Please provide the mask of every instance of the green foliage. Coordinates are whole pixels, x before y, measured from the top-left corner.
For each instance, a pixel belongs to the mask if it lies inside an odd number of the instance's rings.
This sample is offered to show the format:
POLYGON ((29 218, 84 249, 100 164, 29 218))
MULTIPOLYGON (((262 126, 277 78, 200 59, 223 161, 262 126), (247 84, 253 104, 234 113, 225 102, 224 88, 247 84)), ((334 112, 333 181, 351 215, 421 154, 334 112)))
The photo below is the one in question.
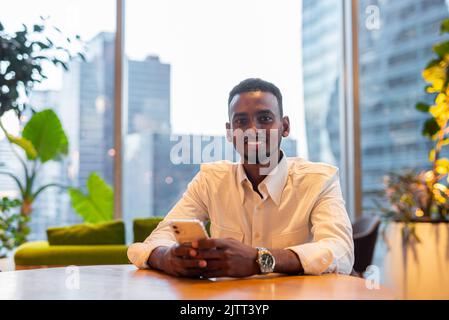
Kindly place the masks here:
MULTIPOLYGON (((33 204, 37 197, 49 187, 64 187, 54 183, 43 185, 36 185, 37 177, 42 165, 51 160, 61 160, 68 152, 69 143, 67 137, 55 112, 49 109, 35 113, 33 106, 27 104, 31 92, 35 84, 39 83, 47 78, 43 70, 43 64, 48 63, 68 70, 68 63, 77 56, 84 60, 84 56, 79 49, 83 46, 78 35, 75 40, 64 36, 57 27, 49 27, 45 19, 41 18, 41 22, 30 27, 23 25, 23 29, 14 33, 7 33, 0 22, 0 128, 5 134, 15 155, 22 168, 21 173, 2 171, 0 174, 9 177, 15 182, 20 193, 20 213, 7 216, 3 213, 3 233, 0 231, 9 247, 18 245, 25 240, 29 230, 27 224, 33 209, 33 204), (22 132, 22 136, 16 137, 7 132, 1 122, 2 115, 12 109, 19 117, 26 108, 34 113, 22 132), (23 158, 17 149, 24 151, 27 158, 23 158)), ((9 202, 4 201, 5 207, 9 202)))
POLYGON ((114 198, 113 189, 95 173, 92 173, 89 177, 87 183, 87 193, 84 193, 81 189, 73 188, 69 188, 69 194, 71 198, 72 206, 79 215, 83 218, 85 222, 95 223, 109 221, 113 219, 114 198))
POLYGON ((41 165, 50 160, 58 160, 68 153, 68 140, 66 135, 57 116, 52 110, 48 109, 34 114, 25 127, 22 137, 15 137, 8 133, 2 125, 0 120, 0 127, 4 132, 18 160, 22 166, 22 172, 7 172, 0 171, 0 175, 5 175, 12 179, 16 184, 20 192, 20 212, 7 217, 3 216, 3 234, 3 239, 9 239, 8 245, 6 245, 7 240, 2 240, 4 247, 15 246, 25 241, 29 231, 27 224, 32 210, 32 206, 37 197, 48 188, 53 187, 63 187, 55 183, 41 185, 36 185, 37 178, 39 171, 41 165), (16 151, 15 146, 23 150, 26 155, 26 159, 23 159, 20 154, 16 151))
POLYGON ((50 160, 57 160, 63 155, 67 155, 68 151, 68 140, 58 117, 54 111, 50 109, 48 109, 34 114, 23 130, 23 138, 29 141, 34 147, 41 162, 44 163, 50 160))
POLYGON ((4 128, 0 121, 0 126, 9 142, 18 146, 24 150, 26 155, 29 160, 33 160, 37 158, 37 152, 32 143, 28 140, 24 138, 20 137, 16 137, 8 133, 4 128))
POLYGON ((68 62, 78 56, 84 59, 84 55, 77 50, 69 50, 75 41, 81 44, 77 35, 75 39, 64 37, 59 29, 54 27, 50 28, 42 17, 40 23, 33 25, 32 28, 24 25, 22 30, 11 34, 7 33, 0 23, 0 89, 0 117, 6 112, 10 110, 14 110, 18 116, 26 109, 31 106, 26 103, 27 99, 18 99, 29 95, 35 84, 40 83, 47 78, 43 70, 43 63, 47 62, 56 66, 60 66, 68 71, 68 62), (49 29, 60 36, 50 38, 48 33, 49 29))
POLYGON ((428 138, 432 138, 434 136, 439 132, 440 128, 438 124, 434 118, 430 118, 432 119, 427 119, 424 124, 422 132, 422 135, 428 137, 428 138))
POLYGON ((21 137, 15 137, 10 134, 0 125, 5 133, 10 143, 19 147, 24 151, 27 156, 27 161, 23 160, 17 152, 16 154, 17 158, 22 164, 23 170, 22 174, 18 174, 11 172, 0 172, 0 174, 7 175, 16 182, 21 194, 23 204, 31 206, 33 202, 39 194, 49 187, 58 185, 50 184, 36 187, 35 183, 38 173, 38 169, 40 165, 50 160, 59 160, 68 153, 68 139, 57 116, 53 110, 48 109, 34 114, 25 127, 21 137))
POLYGON ((420 103, 417 104, 416 107, 417 110, 425 113, 429 112, 430 108, 430 105, 429 104, 420 102, 420 103))
MULTIPOLYGON (((420 241, 416 236, 414 223, 418 222, 441 221, 449 221, 449 159, 441 156, 443 147, 449 145, 449 40, 434 45, 433 50, 436 56, 430 61, 422 72, 422 76, 426 83, 425 90, 435 99, 431 105, 421 102, 415 106, 418 111, 428 114, 429 118, 425 120, 422 131, 423 136, 427 137, 434 142, 434 146, 429 153, 429 160, 432 166, 432 170, 408 171, 404 173, 392 173, 384 179, 385 189, 385 194, 389 204, 388 209, 378 205, 385 221, 396 221, 405 223, 402 232, 403 241, 407 243, 413 240, 420 241)), ((449 33, 449 18, 441 23, 441 33, 449 33)))
POLYGON ((29 221, 29 218, 21 215, 18 211, 12 213, 11 211, 18 208, 21 204, 21 200, 11 200, 5 197, 0 199, 0 257, 5 256, 7 253, 26 241, 26 238, 30 231, 29 228, 21 228, 18 226, 25 224, 29 221))
POLYGON ((441 25, 440 30, 442 34, 445 33, 449 33, 449 19, 445 20, 441 23, 441 25))

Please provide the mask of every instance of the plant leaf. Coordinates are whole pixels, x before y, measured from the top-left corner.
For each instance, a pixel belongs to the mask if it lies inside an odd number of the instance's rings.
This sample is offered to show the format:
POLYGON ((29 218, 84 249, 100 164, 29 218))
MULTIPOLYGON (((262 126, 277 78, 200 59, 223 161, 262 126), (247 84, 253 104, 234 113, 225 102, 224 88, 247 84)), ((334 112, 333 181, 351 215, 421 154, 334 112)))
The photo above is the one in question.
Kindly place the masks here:
POLYGON ((78 214, 83 218, 85 222, 96 223, 106 221, 111 221, 113 217, 114 197, 112 188, 94 172, 89 177, 87 183, 88 194, 84 194, 80 189, 72 188, 69 189, 69 193, 73 207, 78 214))
POLYGON ((28 140, 22 137, 15 137, 9 134, 7 134, 7 139, 12 143, 22 148, 25 152, 29 160, 34 160, 37 158, 38 154, 36 150, 31 141, 28 140))
POLYGON ((425 113, 429 112, 430 106, 429 104, 423 103, 421 102, 417 104, 416 107, 417 110, 425 113))
POLYGON ((434 118, 431 118, 425 121, 424 126, 422 133, 425 136, 429 137, 433 137, 440 129, 440 127, 434 118))
POLYGON ((441 33, 449 33, 449 19, 446 19, 442 21, 440 29, 441 33))
POLYGON ((443 43, 436 44, 433 48, 434 51, 438 56, 443 57, 449 54, 449 42, 441 42, 443 43))
POLYGON ((44 163, 50 160, 57 160, 63 155, 67 155, 68 151, 68 139, 56 114, 53 110, 49 109, 34 114, 25 127, 23 133, 23 137, 30 141, 34 146, 42 163, 44 163))

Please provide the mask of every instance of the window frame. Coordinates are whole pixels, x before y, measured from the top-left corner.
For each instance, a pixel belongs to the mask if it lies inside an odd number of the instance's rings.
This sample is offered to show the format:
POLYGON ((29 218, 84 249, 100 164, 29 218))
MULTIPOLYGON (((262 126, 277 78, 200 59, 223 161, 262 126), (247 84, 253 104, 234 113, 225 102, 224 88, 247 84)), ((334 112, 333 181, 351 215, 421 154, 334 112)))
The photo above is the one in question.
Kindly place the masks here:
MULTIPOLYGON (((342 20, 343 24, 343 55, 344 62, 342 68, 343 80, 341 84, 342 100, 340 104, 340 143, 342 162, 341 175, 342 191, 347 203, 347 208, 353 220, 362 216, 361 165, 359 92, 358 12, 359 0, 343 0, 342 20)), ((114 97, 114 146, 115 150, 114 169, 114 219, 123 219, 123 184, 123 152, 124 132, 123 128, 126 117, 126 110, 124 110, 126 95, 124 91, 126 87, 125 56, 124 50, 125 38, 126 0, 116 0, 115 66, 114 81, 115 92, 114 97)))

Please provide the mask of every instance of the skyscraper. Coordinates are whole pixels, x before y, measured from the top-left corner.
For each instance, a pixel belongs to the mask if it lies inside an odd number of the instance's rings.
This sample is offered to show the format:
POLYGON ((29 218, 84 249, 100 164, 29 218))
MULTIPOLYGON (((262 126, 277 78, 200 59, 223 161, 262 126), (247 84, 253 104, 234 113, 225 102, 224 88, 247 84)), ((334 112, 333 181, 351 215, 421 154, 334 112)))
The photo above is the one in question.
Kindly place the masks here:
MULTIPOLYGON (((69 125, 70 137, 73 142, 79 164, 77 165, 78 171, 79 185, 83 186, 92 170, 98 172, 108 183, 113 184, 114 124, 114 33, 100 33, 88 43, 88 49, 87 62, 75 62, 70 72, 66 74, 63 82, 62 97, 61 101, 66 101, 70 106, 64 114, 64 123, 77 122, 69 125)), ((170 65, 161 63, 158 57, 151 56, 143 61, 127 60, 128 98, 128 133, 158 131, 170 131, 170 65)))
POLYGON ((429 167, 428 154, 432 144, 421 135, 422 126, 427 116, 415 110, 416 103, 420 101, 429 101, 429 97, 424 90, 425 83, 421 76, 422 70, 432 58, 432 46, 442 40, 439 29, 442 20, 448 18, 449 14, 444 0, 392 0, 388 1, 368 0, 360 0, 359 44, 360 54, 360 101, 361 119, 362 183, 365 208, 373 205, 372 200, 383 188, 383 176, 391 172, 397 172, 409 168, 423 169, 429 167), (379 28, 372 28, 365 23, 367 6, 378 8, 380 23, 379 28))
POLYGON ((302 39, 304 98, 306 127, 308 143, 308 152, 310 160, 326 162, 338 166, 340 162, 339 155, 339 124, 340 92, 339 88, 342 64, 342 0, 303 0, 302 39))
POLYGON ((128 60, 128 133, 143 132, 170 132, 171 128, 170 117, 170 69, 170 65, 161 62, 158 56, 148 56, 145 60, 141 61, 128 60))
POLYGON ((109 183, 113 184, 113 175, 114 117, 114 35, 109 33, 100 33, 87 44, 87 61, 76 61, 71 64, 70 71, 64 74, 61 92, 61 111, 62 121, 66 127, 71 146, 70 155, 72 165, 76 168, 77 185, 84 186, 90 173, 95 171, 109 183))
MULTIPOLYGON (((439 27, 442 20, 449 17, 445 0, 360 0, 359 7, 360 112, 363 208, 373 207, 373 197, 377 197, 383 189, 383 176, 393 171, 400 171, 410 168, 424 168, 429 165, 427 158, 431 143, 421 135, 421 129, 426 116, 415 110, 416 102, 430 100, 424 91, 425 84, 421 76, 422 70, 432 57, 432 46, 442 39, 439 33, 439 27), (368 9, 372 9, 379 14, 378 19, 379 24, 373 25, 368 24, 368 9)), ((343 37, 342 20, 342 0, 303 0, 303 39, 304 95, 309 156, 313 161, 322 161, 338 165, 340 156, 339 137, 339 119, 340 93, 343 37)))
MULTIPOLYGON (((58 182, 64 185, 75 186, 84 188, 90 173, 96 172, 111 185, 113 185, 114 141, 114 33, 100 33, 87 44, 87 61, 78 61, 71 63, 69 72, 63 74, 61 91, 37 91, 32 94, 33 105, 39 107, 51 107, 58 113, 69 140, 69 156, 63 162, 46 164, 41 177, 42 182, 58 182)), ((128 91, 129 97, 128 113, 128 132, 170 132, 170 65, 161 63, 157 57, 152 56, 143 61, 128 60, 128 91)), ((69 199, 66 193, 62 194, 56 189, 48 189, 36 203, 31 223, 32 236, 31 240, 45 238, 45 231, 48 226, 68 224, 82 221, 71 209, 69 199)), ((148 194, 141 193, 137 195, 143 199, 148 198, 148 194)))

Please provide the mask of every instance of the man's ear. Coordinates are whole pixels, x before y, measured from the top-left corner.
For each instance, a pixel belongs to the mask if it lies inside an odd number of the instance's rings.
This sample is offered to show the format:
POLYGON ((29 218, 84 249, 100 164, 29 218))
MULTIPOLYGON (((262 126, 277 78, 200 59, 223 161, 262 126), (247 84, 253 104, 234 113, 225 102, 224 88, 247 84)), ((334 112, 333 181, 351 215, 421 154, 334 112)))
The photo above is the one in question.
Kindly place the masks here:
POLYGON ((283 127, 282 136, 285 138, 289 136, 290 132, 290 121, 288 116, 287 116, 282 119, 283 124, 283 127))
POLYGON ((226 123, 226 137, 227 141, 232 143, 233 142, 231 128, 230 123, 226 123))

